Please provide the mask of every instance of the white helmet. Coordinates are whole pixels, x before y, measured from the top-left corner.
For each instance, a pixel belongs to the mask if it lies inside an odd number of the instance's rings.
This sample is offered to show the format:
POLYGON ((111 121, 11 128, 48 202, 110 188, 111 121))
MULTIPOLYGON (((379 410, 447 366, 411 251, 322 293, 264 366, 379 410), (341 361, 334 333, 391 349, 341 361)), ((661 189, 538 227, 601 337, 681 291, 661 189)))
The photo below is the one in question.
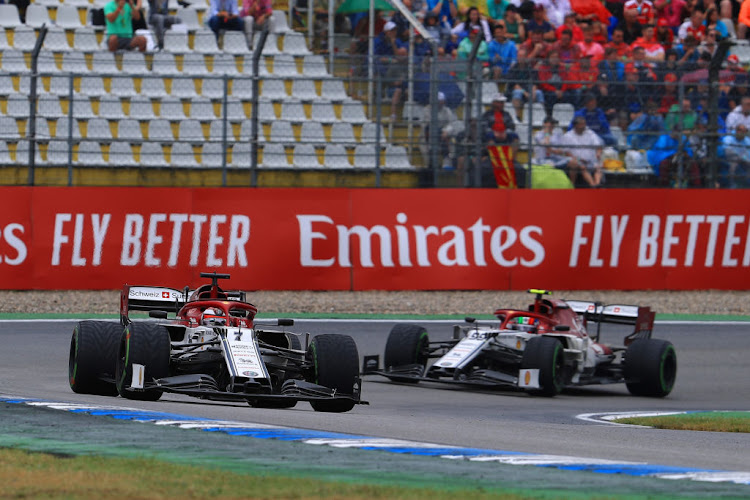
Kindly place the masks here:
POLYGON ((201 316, 201 324, 208 326, 222 326, 226 325, 226 319, 222 312, 222 311, 211 308, 206 308, 208 309, 204 310, 201 316))

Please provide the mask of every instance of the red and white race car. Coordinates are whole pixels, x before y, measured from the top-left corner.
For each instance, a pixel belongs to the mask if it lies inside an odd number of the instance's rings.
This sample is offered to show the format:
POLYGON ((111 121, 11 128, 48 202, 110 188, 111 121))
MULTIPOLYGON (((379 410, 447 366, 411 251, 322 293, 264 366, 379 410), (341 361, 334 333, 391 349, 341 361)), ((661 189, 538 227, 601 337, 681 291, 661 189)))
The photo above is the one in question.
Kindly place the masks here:
POLYGON ((230 278, 227 274, 201 273, 201 277, 212 280, 194 291, 161 287, 125 285, 121 293, 120 322, 84 321, 75 325, 70 346, 69 363, 69 381, 73 392, 122 396, 129 399, 158 400, 164 392, 183 394, 211 400, 244 401, 255 407, 289 408, 299 401, 308 401, 316 411, 347 412, 357 404, 366 404, 360 397, 359 359, 356 345, 350 336, 337 334, 316 335, 310 342, 308 334, 299 334, 276 328, 294 325, 292 320, 280 319, 264 326, 254 319, 258 308, 245 300, 245 292, 222 290, 217 280, 230 278), (132 310, 147 311, 152 320, 132 321, 129 315, 132 310))
POLYGON ((664 397, 670 393, 676 380, 677 360, 674 346, 668 341, 651 338, 655 313, 648 307, 621 305, 604 305, 594 302, 544 298, 549 292, 542 290, 528 290, 537 297, 527 310, 499 309, 494 312, 500 324, 483 324, 466 317, 466 324, 454 326, 453 340, 431 342, 426 328, 411 324, 398 324, 393 327, 387 340, 384 355, 384 368, 379 369, 379 356, 365 356, 363 372, 383 375, 394 381, 409 382, 429 381, 473 385, 483 387, 516 387, 534 394, 554 396, 566 387, 600 384, 625 383, 631 394, 641 396, 664 397), (625 337, 621 347, 599 342, 602 325, 607 323, 631 325, 635 328, 625 337), (595 332, 588 331, 592 323, 596 324, 595 332))

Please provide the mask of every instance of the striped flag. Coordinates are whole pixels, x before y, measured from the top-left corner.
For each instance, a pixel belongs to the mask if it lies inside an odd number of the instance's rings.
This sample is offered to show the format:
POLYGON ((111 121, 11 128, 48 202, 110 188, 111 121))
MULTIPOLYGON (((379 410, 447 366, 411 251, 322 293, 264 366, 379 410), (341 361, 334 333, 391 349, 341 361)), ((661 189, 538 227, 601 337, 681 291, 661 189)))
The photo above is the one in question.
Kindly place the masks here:
POLYGON ((492 163, 494 175, 499 188, 515 188, 517 187, 513 157, 513 151, 511 146, 488 146, 489 155, 492 163))

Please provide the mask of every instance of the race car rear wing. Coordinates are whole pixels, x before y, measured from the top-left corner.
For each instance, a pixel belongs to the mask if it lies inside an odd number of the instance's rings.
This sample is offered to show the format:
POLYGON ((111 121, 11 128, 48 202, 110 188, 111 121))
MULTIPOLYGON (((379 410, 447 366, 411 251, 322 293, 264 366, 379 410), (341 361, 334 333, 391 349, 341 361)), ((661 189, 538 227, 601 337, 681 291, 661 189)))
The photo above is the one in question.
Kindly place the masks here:
MULTIPOLYGON (((177 313, 188 301, 194 291, 186 287, 182 291, 168 287, 136 286, 125 285, 121 291, 120 304, 120 317, 123 325, 129 324, 129 311, 154 311, 158 310, 177 313)), ((245 291, 222 291, 228 300, 246 301, 245 291)))
POLYGON ((624 342, 627 347, 634 340, 640 338, 650 338, 652 333, 655 314, 648 306, 620 305, 615 304, 609 305, 604 305, 597 302, 566 300, 566 302, 573 311, 583 316, 588 320, 597 322, 597 328, 596 339, 598 339, 602 323, 610 323, 630 325, 634 325, 634 331, 625 338, 624 342))
POLYGON ((157 310, 177 312, 186 303, 190 292, 186 289, 182 291, 176 289, 164 287, 142 286, 135 286, 125 285, 121 291, 120 302, 120 312, 121 322, 125 324, 129 323, 129 311, 150 311, 157 310))

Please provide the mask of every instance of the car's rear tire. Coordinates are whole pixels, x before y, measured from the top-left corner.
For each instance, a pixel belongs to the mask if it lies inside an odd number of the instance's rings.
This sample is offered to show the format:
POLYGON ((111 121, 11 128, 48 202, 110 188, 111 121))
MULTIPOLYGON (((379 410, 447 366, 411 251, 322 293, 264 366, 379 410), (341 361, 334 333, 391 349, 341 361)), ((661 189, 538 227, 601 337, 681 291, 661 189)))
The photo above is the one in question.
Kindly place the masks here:
POLYGON ((659 339, 637 339, 629 346, 625 353, 624 366, 624 374, 627 387, 630 393, 637 396, 660 397, 666 397, 672 390, 676 381, 677 365, 676 352, 672 343, 668 341, 659 339))
MULTIPOLYGON (((309 381, 316 384, 335 389, 337 394, 352 395, 359 392, 358 382, 359 358, 357 347, 353 339, 349 335, 331 334, 322 334, 313 338, 307 351, 307 358, 313 365, 309 381)), ((349 411, 356 405, 354 400, 323 400, 310 402, 314 410, 322 412, 344 412, 349 411)))
POLYGON ((521 365, 521 369, 539 369, 539 382, 540 388, 529 390, 530 394, 552 397, 561 392, 564 385, 564 352, 563 345, 555 338, 541 336, 532 338, 528 342, 524 350, 521 365))
POLYGON ((75 393, 114 396, 118 394, 115 382, 115 367, 118 349, 122 328, 118 323, 98 321, 82 321, 75 325, 70 343, 69 366, 69 383, 71 388, 75 393))
POLYGON ((140 364, 145 366, 144 373, 144 383, 148 383, 155 379, 163 378, 169 375, 169 364, 171 347, 169 334, 165 326, 149 323, 134 322, 125 327, 120 340, 116 366, 116 381, 118 393, 125 398, 136 400, 155 401, 161 397, 163 391, 155 389, 143 390, 131 388, 133 369, 133 364, 140 364))
MULTIPOLYGON (((384 354, 384 365, 386 372, 394 367, 413 365, 420 365, 424 371, 428 358, 429 335, 426 329, 420 325, 406 324, 396 324, 391 330, 386 343, 384 354)), ((416 383, 419 381, 409 378, 403 378, 395 376, 390 376, 392 380, 410 383, 416 383)))

